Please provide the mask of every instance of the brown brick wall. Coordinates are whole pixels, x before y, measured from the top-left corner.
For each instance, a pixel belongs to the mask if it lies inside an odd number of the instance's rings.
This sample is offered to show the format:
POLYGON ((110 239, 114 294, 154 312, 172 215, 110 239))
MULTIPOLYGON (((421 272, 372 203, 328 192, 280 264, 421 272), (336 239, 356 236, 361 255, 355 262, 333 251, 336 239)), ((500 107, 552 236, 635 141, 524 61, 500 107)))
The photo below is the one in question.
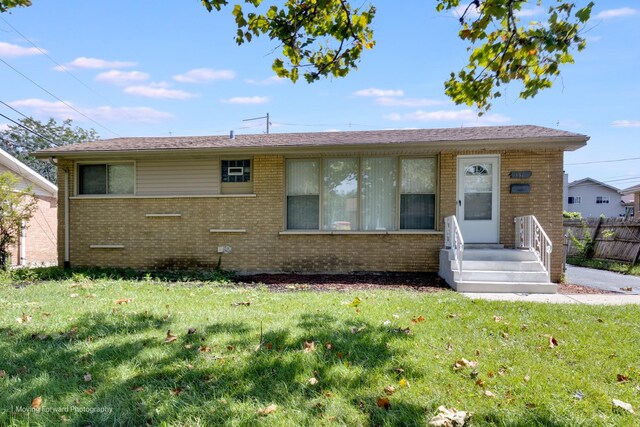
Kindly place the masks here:
MULTIPOLYGON (((245 271, 309 271, 313 272, 386 271, 438 271, 438 251, 443 243, 443 234, 335 235, 281 235, 284 223, 284 157, 275 155, 254 156, 254 198, 234 198, 78 199, 70 201, 71 233, 70 257, 72 265, 123 266, 138 268, 183 267, 214 267, 218 261, 217 246, 232 246, 232 252, 222 256, 222 268, 245 271), (180 213, 182 217, 146 218, 145 213, 180 213), (94 244, 123 244, 124 249, 89 249, 94 244), (246 229, 246 233, 210 233, 209 229, 240 229, 246 229)), ((512 246, 514 239, 513 217, 521 215, 535 214, 556 245, 553 264, 553 280, 560 278, 562 222, 562 151, 539 152, 485 152, 443 153, 440 157, 440 187, 438 228, 442 229, 443 218, 456 212, 456 160, 458 154, 501 154, 501 241, 507 246, 512 246), (510 195, 509 187, 510 182, 530 182, 533 190, 527 195, 510 195), (510 170, 531 170, 533 175, 529 180, 515 181, 507 177, 510 170)), ((60 172, 60 190, 59 255, 62 263, 63 249, 64 175, 60 172)), ((73 182, 73 168, 70 162, 61 161, 59 166, 68 168, 73 182)))
MULTIPOLYGON (((38 208, 33 216, 27 225, 25 246, 26 248, 26 259, 25 261, 27 265, 51 265, 57 263, 57 202, 55 198, 51 197, 37 196, 38 208)), ((17 242, 11 249, 11 260, 13 265, 19 265, 20 261, 19 256, 19 237, 17 242)))

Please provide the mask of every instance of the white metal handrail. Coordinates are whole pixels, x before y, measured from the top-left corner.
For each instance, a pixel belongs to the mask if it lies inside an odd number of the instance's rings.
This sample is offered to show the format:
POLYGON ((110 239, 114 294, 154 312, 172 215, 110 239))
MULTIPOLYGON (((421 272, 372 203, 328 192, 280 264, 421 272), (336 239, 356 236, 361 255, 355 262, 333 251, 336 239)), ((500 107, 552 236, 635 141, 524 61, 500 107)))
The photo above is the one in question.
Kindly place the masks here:
POLYGON ((545 269, 549 278, 551 274, 550 270, 551 258, 551 254, 553 246, 551 241, 534 215, 515 217, 515 244, 516 248, 527 249, 535 253, 539 261, 545 269))
POLYGON ((462 265, 464 250, 464 243, 460 229, 455 215, 444 218, 445 228, 445 248, 452 250, 453 256, 453 260, 456 261, 457 270, 460 274, 462 271, 462 265))

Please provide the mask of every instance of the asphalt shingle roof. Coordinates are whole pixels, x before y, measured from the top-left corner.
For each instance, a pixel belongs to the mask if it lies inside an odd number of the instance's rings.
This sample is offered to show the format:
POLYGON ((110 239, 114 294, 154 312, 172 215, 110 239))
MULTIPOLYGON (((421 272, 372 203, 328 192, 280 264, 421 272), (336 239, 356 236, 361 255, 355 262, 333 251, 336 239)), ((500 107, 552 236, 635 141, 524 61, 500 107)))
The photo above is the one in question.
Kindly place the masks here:
POLYGON ((510 141, 522 139, 531 140, 550 141, 554 140, 584 142, 589 138, 580 134, 554 129, 529 125, 521 126, 504 126, 453 128, 363 131, 265 134, 239 135, 232 139, 228 135, 220 136, 168 137, 137 137, 108 139, 50 148, 36 152, 39 156, 104 152, 222 149, 249 148, 323 147, 361 145, 381 145, 407 143, 452 143, 466 141, 510 141))

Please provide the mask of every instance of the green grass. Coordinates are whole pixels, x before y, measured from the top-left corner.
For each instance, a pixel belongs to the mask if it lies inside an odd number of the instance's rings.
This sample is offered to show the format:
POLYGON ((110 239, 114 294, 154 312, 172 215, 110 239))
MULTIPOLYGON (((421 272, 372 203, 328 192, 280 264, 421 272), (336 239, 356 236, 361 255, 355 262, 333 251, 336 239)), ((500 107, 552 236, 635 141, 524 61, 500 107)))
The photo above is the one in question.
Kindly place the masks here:
POLYGON ((567 263, 573 265, 591 268, 616 272, 628 275, 640 276, 640 263, 633 266, 631 264, 607 260, 593 259, 587 259, 583 257, 567 257, 567 263))
POLYGON ((265 287, 236 287, 224 281, 170 282, 149 277, 138 281, 98 278, 76 272, 70 279, 0 285, 0 393, 0 425, 160 425, 183 426, 252 425, 373 425, 424 426, 442 405, 472 412, 470 426, 630 426, 640 424, 638 416, 612 410, 612 398, 640 407, 640 311, 637 306, 607 307, 473 301, 448 290, 433 294, 406 291, 326 292, 268 292, 265 287), (376 405, 386 386, 396 387, 388 410, 376 405), (476 368, 453 369, 454 363, 462 358, 479 362, 476 368), (23 412, 37 395, 42 397, 41 412, 23 412), (276 411, 264 417, 257 411, 275 403, 276 411), (178 336, 174 342, 164 343, 168 329, 178 336), (315 351, 304 352, 305 342, 315 342, 315 351), (559 344, 550 349, 549 336, 553 336, 559 344), (130 303, 116 304, 119 298, 131 298, 130 303), (17 322, 23 315, 32 318, 27 322, 17 322), (362 301, 356 308, 352 304, 356 296, 362 301), (629 379, 620 383, 618 374, 629 379), (422 315, 425 321, 411 322, 422 315), (399 385, 404 378, 410 386, 399 385))

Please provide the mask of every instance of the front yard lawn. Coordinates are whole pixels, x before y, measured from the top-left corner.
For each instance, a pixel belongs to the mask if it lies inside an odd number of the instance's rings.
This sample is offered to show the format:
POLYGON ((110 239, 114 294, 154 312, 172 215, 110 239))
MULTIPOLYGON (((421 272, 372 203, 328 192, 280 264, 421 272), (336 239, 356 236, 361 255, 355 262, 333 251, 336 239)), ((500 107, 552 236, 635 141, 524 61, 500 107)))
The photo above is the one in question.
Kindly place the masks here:
POLYGON ((451 291, 428 293, 405 290, 367 290, 343 292, 298 291, 305 284, 292 284, 289 292, 271 292, 264 286, 236 286, 228 282, 167 282, 154 279, 136 280, 95 279, 78 273, 73 279, 0 285, 0 425, 170 425, 174 426, 253 425, 372 425, 425 426, 442 405, 471 413, 466 423, 472 426, 631 426, 640 424, 640 310, 635 306, 612 307, 472 301, 451 291), (637 414, 612 406, 613 398, 632 405, 637 414))

